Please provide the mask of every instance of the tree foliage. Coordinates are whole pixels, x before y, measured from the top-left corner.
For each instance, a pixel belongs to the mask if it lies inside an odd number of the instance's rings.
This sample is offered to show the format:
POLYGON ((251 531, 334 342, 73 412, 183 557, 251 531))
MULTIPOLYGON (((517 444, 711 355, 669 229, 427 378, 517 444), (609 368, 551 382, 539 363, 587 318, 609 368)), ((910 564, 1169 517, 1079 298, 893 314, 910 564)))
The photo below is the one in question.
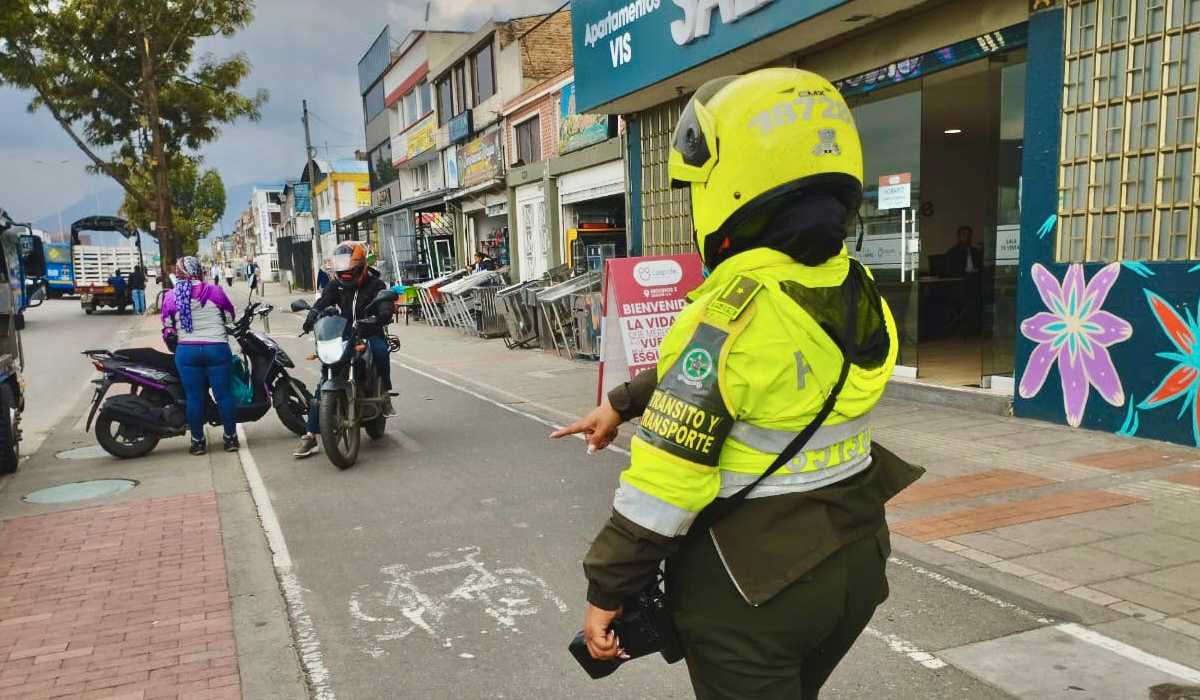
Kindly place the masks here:
MULTIPOLYGON (((169 181, 178 171, 171 162, 190 151, 195 152, 218 137, 220 127, 243 117, 257 120, 268 95, 263 90, 252 96, 240 95, 238 87, 251 71, 248 60, 241 53, 220 60, 210 54, 196 55, 196 42, 206 38, 232 35, 252 21, 252 0, 21 0, 0 2, 0 81, 35 93, 28 110, 46 109, 92 162, 91 170, 104 173, 122 185, 128 199, 145 211, 155 211, 156 196, 155 178, 145 176, 147 168, 159 167, 150 144, 156 134, 160 137, 169 181), (158 132, 152 128, 151 110, 159 111, 158 132)), ((170 232, 172 222, 158 226, 159 233, 170 232)))
MULTIPOLYGON (((172 217, 179 255, 193 255, 197 252, 199 240, 207 236, 225 211, 226 198, 224 184, 218 172, 211 168, 201 171, 201 159, 185 155, 172 158, 169 185, 172 217)), ((137 199, 127 194, 121 207, 121 214, 141 230, 148 230, 156 214, 154 209, 142 206, 137 199)), ((152 178, 148 169, 144 168, 132 174, 131 179, 140 186, 151 182, 152 178)))

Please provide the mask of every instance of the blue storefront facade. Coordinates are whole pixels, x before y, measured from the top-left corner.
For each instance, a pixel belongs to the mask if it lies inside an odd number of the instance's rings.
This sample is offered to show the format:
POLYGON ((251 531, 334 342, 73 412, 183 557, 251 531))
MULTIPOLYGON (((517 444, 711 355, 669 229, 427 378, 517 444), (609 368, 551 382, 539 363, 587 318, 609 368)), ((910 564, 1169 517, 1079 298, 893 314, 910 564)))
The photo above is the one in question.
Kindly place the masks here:
POLYGON ((686 192, 670 189, 665 173, 667 135, 688 95, 707 79, 770 65, 791 65, 813 70, 832 80, 850 104, 865 145, 864 245, 851 251, 873 269, 902 329, 900 380, 993 397, 1010 397, 1015 415, 1085 428, 1200 446, 1200 242, 1197 232, 1197 84, 1200 80, 1200 3, 1171 0, 1152 6, 1133 0, 1037 0, 935 3, 914 1, 755 0, 721 3, 699 0, 575 0, 572 4, 578 109, 625 115, 630 250, 634 255, 679 252, 692 248, 686 192), (965 246, 979 254, 954 255, 965 246))

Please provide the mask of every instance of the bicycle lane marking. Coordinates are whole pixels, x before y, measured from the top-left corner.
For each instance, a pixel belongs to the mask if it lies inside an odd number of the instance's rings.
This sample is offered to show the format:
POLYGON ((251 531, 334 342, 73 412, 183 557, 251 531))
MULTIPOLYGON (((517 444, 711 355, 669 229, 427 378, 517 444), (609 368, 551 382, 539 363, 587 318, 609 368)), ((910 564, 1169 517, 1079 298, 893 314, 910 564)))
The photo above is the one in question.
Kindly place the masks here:
POLYGON ((239 424, 237 430, 241 446, 237 453, 272 554, 272 563, 292 621, 292 631, 312 697, 316 700, 337 700, 330 684, 330 674, 325 664, 320 642, 310 615, 305 605, 302 594, 303 588, 293 570, 293 563, 279 522, 256 462, 250 450, 244 425, 239 424))

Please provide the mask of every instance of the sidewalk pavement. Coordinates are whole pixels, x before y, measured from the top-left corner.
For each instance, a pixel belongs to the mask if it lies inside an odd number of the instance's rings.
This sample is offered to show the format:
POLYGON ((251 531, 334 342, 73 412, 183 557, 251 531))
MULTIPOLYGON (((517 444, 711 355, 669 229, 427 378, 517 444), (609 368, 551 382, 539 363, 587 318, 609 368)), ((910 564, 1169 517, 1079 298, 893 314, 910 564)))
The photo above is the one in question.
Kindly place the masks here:
MULTIPOLYGON (((968 578, 979 588, 1014 596, 1051 617, 1090 624, 1104 633, 1188 665, 1200 668, 1200 450, 1010 417, 989 415, 885 398, 875 411, 874 439, 927 470, 926 477, 888 503, 896 552, 928 563, 957 578, 968 578)), ((572 361, 535 350, 508 350, 499 340, 480 340, 453 329, 401 324, 391 327, 404 344, 398 357, 409 368, 469 386, 512 407, 566 423, 596 405, 597 364, 572 361)), ((622 442, 628 440, 631 426, 624 426, 622 442)))
MULTIPOLYGON (((64 398, 76 405, 17 474, 0 480, 0 698, 307 698, 267 547, 236 455, 218 451, 201 458, 188 455, 186 438, 164 440, 147 458, 118 461, 91 447, 95 439, 81 429, 92 386, 64 387, 64 398), (86 480, 121 478, 138 482, 134 489, 102 500, 43 505, 25 502, 22 497, 37 489, 86 480)), ((136 322, 131 346, 146 345, 157 339, 157 318, 136 322)))

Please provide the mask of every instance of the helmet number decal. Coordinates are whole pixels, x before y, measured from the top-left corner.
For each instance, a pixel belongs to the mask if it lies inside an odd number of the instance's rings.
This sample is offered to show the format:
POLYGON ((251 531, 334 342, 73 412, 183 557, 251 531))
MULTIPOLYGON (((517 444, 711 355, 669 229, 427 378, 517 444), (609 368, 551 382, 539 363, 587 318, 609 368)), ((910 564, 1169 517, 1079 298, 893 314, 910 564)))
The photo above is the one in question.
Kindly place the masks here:
POLYGON ((759 129, 762 135, 769 135, 775 128, 793 123, 798 120, 811 121, 815 108, 820 107, 820 118, 825 119, 842 121, 848 124, 852 124, 849 108, 822 92, 814 94, 803 94, 794 98, 783 100, 756 114, 750 120, 750 125, 759 129))

